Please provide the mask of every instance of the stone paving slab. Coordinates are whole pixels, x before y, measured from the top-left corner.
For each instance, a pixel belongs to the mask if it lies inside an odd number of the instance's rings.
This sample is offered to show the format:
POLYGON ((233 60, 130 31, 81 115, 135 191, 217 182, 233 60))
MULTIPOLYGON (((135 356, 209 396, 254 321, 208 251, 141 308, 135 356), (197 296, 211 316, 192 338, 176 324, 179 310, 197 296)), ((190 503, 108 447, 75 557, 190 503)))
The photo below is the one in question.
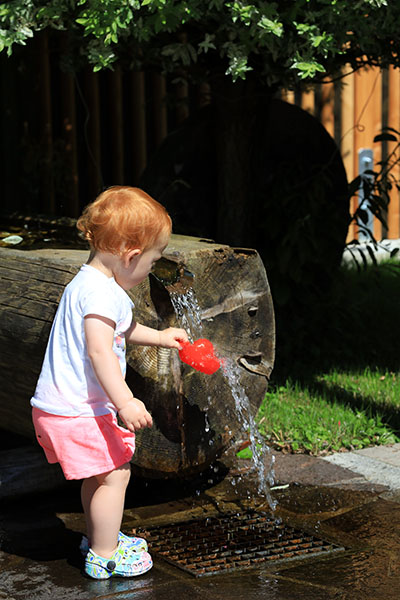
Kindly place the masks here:
POLYGON ((313 456, 300 454, 291 455, 287 455, 279 453, 274 453, 275 459, 275 478, 278 484, 281 483, 295 482, 303 485, 328 485, 338 483, 350 483, 355 479, 359 480, 359 476, 354 471, 339 463, 331 462, 326 462, 321 459, 313 456))
MULTIPOLYGON (((349 470, 354 474, 359 474, 370 483, 385 486, 391 490, 400 490, 400 466, 394 466, 387 461, 382 459, 391 456, 386 453, 379 453, 379 449, 375 449, 367 455, 359 452, 339 453, 324 457, 322 460, 326 462, 349 470)), ((396 455, 391 455, 393 460, 396 455)))
POLYGON ((390 445, 386 445, 370 447, 355 451, 354 454, 369 457, 389 464, 396 467, 400 468, 400 443, 390 445))

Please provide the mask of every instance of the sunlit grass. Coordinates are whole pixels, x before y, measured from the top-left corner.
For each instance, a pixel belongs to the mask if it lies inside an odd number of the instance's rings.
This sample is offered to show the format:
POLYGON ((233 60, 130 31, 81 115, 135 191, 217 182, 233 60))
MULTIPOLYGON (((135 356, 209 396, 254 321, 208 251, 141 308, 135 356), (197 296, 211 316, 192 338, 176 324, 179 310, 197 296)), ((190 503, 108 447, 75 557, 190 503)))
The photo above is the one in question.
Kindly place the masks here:
POLYGON ((394 373, 372 372, 368 369, 361 373, 341 373, 335 372, 320 376, 308 384, 287 381, 285 385, 269 390, 260 408, 257 419, 260 431, 270 446, 289 452, 304 452, 312 454, 324 454, 334 451, 359 449, 367 446, 394 443, 400 441, 395 429, 386 423, 391 419, 385 415, 400 406, 400 378, 394 373))

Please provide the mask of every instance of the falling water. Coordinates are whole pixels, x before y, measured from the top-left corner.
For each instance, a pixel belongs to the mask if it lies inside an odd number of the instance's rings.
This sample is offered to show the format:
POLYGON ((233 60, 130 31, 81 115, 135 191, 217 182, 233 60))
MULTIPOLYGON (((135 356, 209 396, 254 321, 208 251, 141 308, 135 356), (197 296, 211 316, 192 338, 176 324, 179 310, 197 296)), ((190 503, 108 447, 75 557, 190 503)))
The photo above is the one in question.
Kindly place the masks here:
POLYGON ((258 492, 266 498, 271 510, 275 510, 277 502, 272 497, 270 493, 270 489, 274 484, 274 474, 273 465, 275 460, 270 449, 260 435, 258 431, 251 407, 249 399, 243 387, 240 383, 240 367, 232 359, 224 358, 222 369, 229 383, 232 394, 239 417, 244 429, 249 435, 251 454, 252 452, 253 470, 257 474, 258 486, 258 492))
POLYGON ((192 341, 200 337, 202 329, 201 314, 201 310, 194 292, 193 288, 191 288, 184 294, 173 292, 170 293, 170 297, 173 307, 178 319, 180 322, 182 327, 188 334, 192 341))
MULTIPOLYGON (((244 430, 248 432, 250 441, 250 447, 252 454, 253 468, 258 480, 258 492, 265 497, 272 511, 274 511, 277 503, 270 494, 270 488, 274 483, 274 472, 273 468, 274 458, 269 448, 259 434, 251 408, 249 399, 240 381, 241 368, 231 359, 226 357, 221 357, 222 371, 228 382, 231 390, 238 416, 244 430)), ((192 287, 184 294, 172 292, 170 296, 172 304, 180 324, 187 332, 192 341, 201 337, 202 328, 201 315, 201 310, 192 287)), ((206 417, 206 427, 210 426, 206 417)))

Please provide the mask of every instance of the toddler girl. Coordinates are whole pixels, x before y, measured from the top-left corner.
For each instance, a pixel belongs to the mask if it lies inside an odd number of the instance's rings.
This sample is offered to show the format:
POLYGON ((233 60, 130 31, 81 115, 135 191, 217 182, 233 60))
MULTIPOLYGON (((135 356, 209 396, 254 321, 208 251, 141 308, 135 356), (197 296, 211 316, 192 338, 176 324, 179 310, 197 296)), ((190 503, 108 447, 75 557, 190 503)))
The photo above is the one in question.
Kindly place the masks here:
POLYGON ((179 349, 188 338, 184 329, 170 328, 159 331, 132 321, 132 302, 125 292, 145 279, 167 245, 171 231, 171 220, 164 207, 138 188, 116 186, 106 190, 85 209, 77 224, 92 247, 88 261, 66 287, 54 319, 41 372, 31 404, 36 436, 50 463, 59 462, 67 479, 82 479, 81 496, 88 536, 82 540, 81 549, 85 554, 85 573, 93 578, 104 579, 114 576, 128 577, 145 573, 153 565, 144 539, 125 536, 119 531, 122 520, 126 487, 130 477, 130 461, 135 448, 135 430, 152 425, 152 418, 142 401, 135 397, 125 382, 126 363, 125 354, 126 343, 158 346, 179 349), (117 422, 117 412, 125 427, 120 427, 117 422))

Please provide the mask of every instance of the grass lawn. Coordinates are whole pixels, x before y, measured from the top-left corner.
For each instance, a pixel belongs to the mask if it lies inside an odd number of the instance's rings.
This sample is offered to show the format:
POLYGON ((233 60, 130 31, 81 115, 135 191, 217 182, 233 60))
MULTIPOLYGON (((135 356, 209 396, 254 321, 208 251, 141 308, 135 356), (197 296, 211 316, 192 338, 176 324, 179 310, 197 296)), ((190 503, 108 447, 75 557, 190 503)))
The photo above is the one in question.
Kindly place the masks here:
POLYGON ((302 385, 298 382, 287 381, 285 385, 274 388, 268 392, 259 411, 257 419, 260 431, 270 446, 289 452, 306 452, 312 454, 326 454, 333 451, 358 449, 366 446, 400 442, 400 438, 397 434, 397 427, 389 424, 397 413, 400 402, 400 377, 392 373, 374 372, 367 369, 363 372, 341 373, 334 372, 316 377, 314 381, 302 385))
MULTIPOLYGON (((367 446, 400 442, 400 270, 398 265, 386 263, 359 271, 354 268, 343 268, 333 291, 312 314, 310 320, 302 323, 300 347, 296 346, 296 323, 283 332, 291 342, 279 357, 279 336, 277 336, 277 368, 272 377, 267 394, 257 414, 258 428, 268 445, 286 452, 304 452, 316 455, 362 448, 367 446), (282 364, 296 365, 296 373, 280 368, 282 364)), ((244 458, 249 454, 249 448, 238 454, 244 458)))

